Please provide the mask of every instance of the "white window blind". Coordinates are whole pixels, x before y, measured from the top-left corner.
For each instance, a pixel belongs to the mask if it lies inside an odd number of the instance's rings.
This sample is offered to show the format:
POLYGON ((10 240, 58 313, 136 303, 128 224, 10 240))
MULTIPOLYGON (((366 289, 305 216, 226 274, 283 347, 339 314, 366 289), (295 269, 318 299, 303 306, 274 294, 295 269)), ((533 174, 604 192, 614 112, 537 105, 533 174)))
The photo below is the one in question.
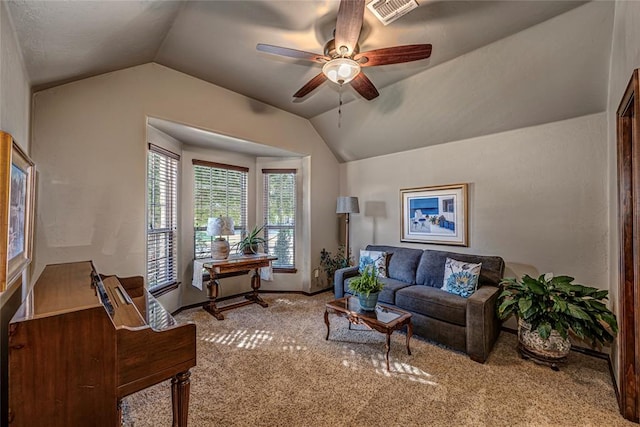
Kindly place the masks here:
POLYGON ((232 236, 224 236, 232 245, 240 241, 242 233, 246 230, 247 225, 248 175, 249 168, 198 160, 194 160, 194 230, 195 258, 209 258, 211 254, 211 246, 213 237, 206 234, 208 218, 223 216, 228 216, 234 219, 234 227, 236 234, 232 236))
POLYGON ((147 168, 147 281, 149 290, 176 283, 177 279, 177 189, 179 156, 152 144, 149 145, 147 168))
POLYGON ((273 268, 288 269, 295 269, 295 246, 296 238, 295 233, 296 211, 296 169, 263 169, 264 195, 263 207, 264 211, 264 229, 265 237, 268 241, 265 249, 267 253, 277 256, 279 260, 272 262, 273 268))

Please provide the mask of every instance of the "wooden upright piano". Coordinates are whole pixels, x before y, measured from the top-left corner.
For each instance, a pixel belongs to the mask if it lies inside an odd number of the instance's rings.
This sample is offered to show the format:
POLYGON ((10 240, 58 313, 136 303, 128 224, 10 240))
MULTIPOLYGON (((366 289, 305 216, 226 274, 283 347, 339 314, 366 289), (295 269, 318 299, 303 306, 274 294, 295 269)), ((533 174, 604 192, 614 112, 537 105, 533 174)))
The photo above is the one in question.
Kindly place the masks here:
POLYGON ((9 328, 9 426, 65 426, 119 426, 121 421, 121 398, 165 380, 172 378, 173 427, 187 426, 190 368, 196 365, 195 324, 179 324, 144 288, 142 277, 122 278, 98 275, 91 261, 48 265, 11 321, 9 328))

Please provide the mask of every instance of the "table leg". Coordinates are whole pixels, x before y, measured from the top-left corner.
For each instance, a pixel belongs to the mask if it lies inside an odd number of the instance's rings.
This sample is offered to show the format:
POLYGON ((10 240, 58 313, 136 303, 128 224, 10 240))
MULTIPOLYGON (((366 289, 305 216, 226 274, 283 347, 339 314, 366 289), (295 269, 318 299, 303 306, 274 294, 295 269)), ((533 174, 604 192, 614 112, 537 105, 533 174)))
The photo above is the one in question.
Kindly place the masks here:
POLYGON ((406 343, 407 351, 408 355, 411 355, 410 344, 410 340, 412 336, 413 332, 413 326, 411 321, 410 319, 407 325, 407 332, 406 343))
POLYGON ((217 308, 216 304, 216 300, 218 296, 219 288, 219 282, 213 273, 210 273, 211 277, 207 285, 209 296, 209 301, 204 304, 203 308, 217 319, 220 320, 224 320, 224 316, 221 311, 217 308))
POLYGON ((325 309, 324 317, 324 321, 327 327, 327 331, 326 340, 330 339, 329 338, 330 328, 329 315, 328 310, 325 309))
POLYGON ((268 303, 263 300, 259 295, 258 291, 261 285, 260 273, 259 268, 256 268, 252 277, 251 278, 251 284, 252 290, 251 294, 245 296, 245 298, 262 306, 263 307, 268 307, 268 303))
POLYGON ((391 370, 390 369, 389 357, 390 347, 390 342, 391 332, 387 332, 386 337, 386 342, 385 346, 386 352, 386 361, 387 371, 391 370))
POLYGON ((172 406, 173 418, 172 427, 187 427, 190 384, 190 371, 182 372, 173 377, 171 382, 172 398, 172 406))

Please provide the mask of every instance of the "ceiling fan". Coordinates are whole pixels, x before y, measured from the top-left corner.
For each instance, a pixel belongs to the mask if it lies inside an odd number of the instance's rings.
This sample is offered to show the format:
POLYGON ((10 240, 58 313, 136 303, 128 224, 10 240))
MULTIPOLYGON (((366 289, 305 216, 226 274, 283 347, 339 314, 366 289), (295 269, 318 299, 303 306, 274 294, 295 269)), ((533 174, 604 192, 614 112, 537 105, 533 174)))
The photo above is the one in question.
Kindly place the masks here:
POLYGON ((315 76, 294 94, 294 98, 302 98, 318 87, 327 79, 340 85, 350 83, 353 88, 367 100, 371 100, 377 97, 379 93, 373 84, 360 69, 364 67, 393 64, 415 61, 428 58, 431 54, 432 44, 416 44, 390 47, 372 50, 360 54, 358 42, 362 26, 365 4, 366 0, 341 0, 337 18, 334 39, 328 41, 324 47, 324 55, 261 43, 257 44, 257 50, 260 51, 323 64, 322 72, 315 76))

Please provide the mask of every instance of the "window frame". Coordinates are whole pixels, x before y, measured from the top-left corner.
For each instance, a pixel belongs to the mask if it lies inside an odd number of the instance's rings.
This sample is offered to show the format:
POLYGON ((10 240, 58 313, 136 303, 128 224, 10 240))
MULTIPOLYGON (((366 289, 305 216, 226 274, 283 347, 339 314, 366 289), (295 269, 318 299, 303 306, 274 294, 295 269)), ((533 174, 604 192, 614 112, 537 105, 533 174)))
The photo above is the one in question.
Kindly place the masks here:
MULTIPOLYGON (((206 231, 207 224, 199 225, 196 224, 197 194, 197 187, 198 183, 197 172, 197 167, 205 167, 211 169, 210 174, 213 175, 213 169, 223 170, 225 173, 232 172, 240 172, 242 178, 240 208, 240 215, 241 217, 239 222, 234 217, 234 228, 235 234, 232 236, 224 236, 232 246, 235 241, 239 241, 246 232, 248 225, 248 206, 249 168, 247 167, 228 164, 197 159, 192 159, 193 171, 193 206, 194 210, 193 215, 193 225, 194 235, 193 237, 194 259, 205 259, 210 258, 210 252, 206 255, 202 252, 198 252, 197 237, 198 232, 206 231)), ((224 215, 229 216, 228 205, 226 205, 224 215)), ((209 213, 209 217, 213 217, 214 213, 210 208, 209 213)), ((211 236, 209 244, 210 246, 215 237, 211 236)), ((229 187, 227 183, 227 192, 229 187)))
MULTIPOLYGON (((298 170, 294 168, 262 168, 263 194, 263 201, 262 206, 264 239, 269 239, 269 230, 277 230, 288 229, 292 231, 292 265, 277 266, 275 262, 272 262, 274 272, 281 273, 297 273, 296 260, 296 245, 298 208, 299 203, 298 198, 298 170), (276 175, 279 174, 293 174, 293 224, 289 225, 284 225, 280 224, 274 225, 270 225, 268 212, 269 206, 269 182, 266 175, 276 175)), ((268 242, 265 246, 265 252, 268 252, 268 242)))
POLYGON ((178 230, 179 216, 179 192, 180 170, 180 155, 155 144, 148 143, 147 159, 146 182, 147 187, 146 194, 146 229, 145 233, 146 243, 146 251, 145 255, 146 263, 146 268, 145 275, 147 288, 153 295, 164 293, 170 290, 175 289, 179 286, 179 258, 178 254, 179 240, 178 230), (168 227, 163 227, 160 231, 153 229, 153 224, 150 220, 153 198, 150 194, 150 169, 152 156, 161 156, 169 165, 165 168, 164 173, 171 177, 170 187, 167 191, 171 191, 168 216, 170 217, 168 227), (170 259, 172 266, 167 268, 169 270, 173 269, 171 279, 162 283, 152 285, 150 278, 150 259, 149 254, 150 248, 149 244, 151 235, 158 235, 162 233, 168 235, 171 242, 167 245, 167 251, 164 255, 164 259, 170 259), (169 172, 169 168, 174 169, 169 172), (171 255, 167 254, 171 251, 171 255))

